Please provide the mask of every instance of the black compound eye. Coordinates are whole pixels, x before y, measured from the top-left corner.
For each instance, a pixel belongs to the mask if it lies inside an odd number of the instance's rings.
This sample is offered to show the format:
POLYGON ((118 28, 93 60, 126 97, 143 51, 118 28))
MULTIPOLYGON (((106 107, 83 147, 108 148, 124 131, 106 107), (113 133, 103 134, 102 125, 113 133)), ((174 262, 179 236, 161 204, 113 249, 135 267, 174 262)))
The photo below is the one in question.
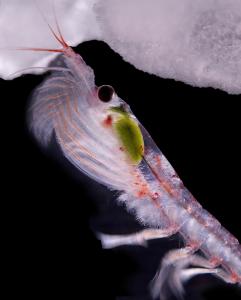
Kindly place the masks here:
POLYGON ((115 92, 113 87, 109 85, 103 85, 99 87, 98 86, 97 92, 98 98, 103 102, 107 102, 111 101, 112 98, 115 92))

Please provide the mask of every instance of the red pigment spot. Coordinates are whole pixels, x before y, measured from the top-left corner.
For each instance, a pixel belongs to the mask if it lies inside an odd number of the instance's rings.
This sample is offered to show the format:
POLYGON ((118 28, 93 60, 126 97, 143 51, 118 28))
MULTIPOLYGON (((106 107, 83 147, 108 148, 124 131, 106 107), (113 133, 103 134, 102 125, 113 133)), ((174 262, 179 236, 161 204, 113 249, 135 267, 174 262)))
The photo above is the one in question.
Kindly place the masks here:
POLYGON ((105 127, 108 127, 112 125, 112 120, 113 122, 111 115, 109 115, 105 118, 107 119, 104 119, 103 124, 105 127))
POLYGON ((146 191, 144 190, 140 190, 138 193, 138 197, 142 197, 146 196, 146 191))
POLYGON ((229 263, 224 262, 226 263, 222 263, 223 266, 226 270, 227 271, 230 273, 230 279, 231 279, 233 283, 237 283, 237 282, 241 283, 241 277, 235 272, 234 272, 228 264, 229 263))
POLYGON ((187 210, 190 215, 192 212, 193 211, 191 206, 187 206, 187 210))
POLYGON ((155 200, 159 197, 159 195, 156 191, 152 196, 152 199, 155 200))
POLYGON ((220 258, 216 257, 212 257, 209 261, 213 267, 215 267, 221 264, 222 260, 220 258))
POLYGON ((178 175, 176 174, 174 174, 170 177, 174 178, 178 178, 178 175))
POLYGON ((161 160, 160 155, 157 155, 155 158, 157 166, 159 166, 160 168, 161 164, 161 160))
POLYGON ((241 279, 236 273, 232 272, 231 275, 231 279, 233 283, 241 282, 241 279))
POLYGON ((200 242, 193 240, 189 240, 186 245, 186 247, 190 247, 191 249, 195 250, 200 248, 200 242))
POLYGON ((124 148, 123 147, 119 147, 120 152, 121 151, 124 151, 124 148))
POLYGON ((143 187, 139 190, 137 195, 139 196, 137 197, 143 197, 147 195, 148 193, 148 188, 144 185, 141 186, 143 187))

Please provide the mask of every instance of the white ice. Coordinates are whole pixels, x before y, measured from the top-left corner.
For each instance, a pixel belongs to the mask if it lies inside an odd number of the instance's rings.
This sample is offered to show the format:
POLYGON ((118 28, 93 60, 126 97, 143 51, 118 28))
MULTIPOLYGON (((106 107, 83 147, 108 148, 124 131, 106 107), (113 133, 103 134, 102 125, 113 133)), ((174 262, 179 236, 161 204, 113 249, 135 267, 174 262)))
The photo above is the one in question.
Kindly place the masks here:
MULTIPOLYGON (((140 69, 164 78, 172 78, 195 86, 204 87, 210 86, 224 90, 230 93, 241 94, 241 0, 89 0, 59 0, 54 2, 64 36, 71 45, 75 45, 86 40, 95 39, 102 39, 111 46, 114 50, 122 55, 124 59, 140 69)), ((0 48, 8 46, 31 46, 52 47, 57 45, 51 36, 47 27, 36 8, 33 0, 1 0, 0 5, 0 48)), ((0 75, 5 78, 10 73, 26 67, 46 64, 51 54, 12 53, 0 50, 0 75)), ((50 7, 51 0, 41 0, 41 7, 45 15, 53 21, 52 14, 50 7)))
MULTIPOLYGON (((99 31, 92 7, 95 0, 20 0, 0 0, 0 77, 7 79, 11 79, 17 77, 24 72, 13 73, 28 67, 47 66, 56 54, 45 52, 35 52, 10 50, 7 48, 34 47, 60 48, 60 46, 52 35, 44 18, 54 27, 55 23, 54 14, 56 10, 56 16, 65 40, 72 46, 77 45, 82 42, 91 39, 98 39, 99 31)), ((41 70, 28 70, 23 73, 39 73, 41 70)))
POLYGON ((137 68, 164 78, 173 78, 195 86, 204 87, 209 86, 222 89, 230 93, 241 93, 241 0, 126 0, 105 0, 96 7, 96 11, 103 35, 103 39, 126 60, 137 68))

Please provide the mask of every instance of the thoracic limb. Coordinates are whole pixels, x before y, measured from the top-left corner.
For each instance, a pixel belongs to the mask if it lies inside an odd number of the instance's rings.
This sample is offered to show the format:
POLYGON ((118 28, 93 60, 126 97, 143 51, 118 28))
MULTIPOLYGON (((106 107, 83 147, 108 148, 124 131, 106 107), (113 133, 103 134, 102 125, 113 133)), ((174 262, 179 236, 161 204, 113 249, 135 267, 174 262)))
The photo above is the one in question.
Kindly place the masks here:
POLYGON ((139 232, 131 234, 123 235, 112 235, 99 233, 97 237, 101 240, 102 246, 103 248, 107 249, 116 247, 124 245, 135 245, 146 246, 147 241, 153 239, 157 239, 167 237, 172 235, 176 233, 178 228, 174 227, 168 227, 170 228, 160 229, 145 229, 139 232))
POLYGON ((181 249, 173 250, 167 253, 164 257, 161 264, 160 268, 155 277, 153 281, 152 288, 152 294, 154 298, 160 297, 160 299, 165 299, 166 291, 167 286, 173 294, 174 293, 177 297, 181 297, 184 291, 183 287, 183 283, 187 281, 194 276, 201 274, 214 274, 217 276, 224 275, 224 270, 217 268, 215 264, 203 257, 194 253, 197 249, 190 246, 181 249), (191 265, 192 267, 188 267, 191 265))
MULTIPOLYGON (((151 288, 153 298, 165 299, 167 290, 167 286, 172 293, 178 297, 182 297, 184 291, 183 286, 184 283, 193 277, 200 274, 213 274, 228 283, 234 283, 231 275, 222 268, 217 268, 220 261, 213 261, 194 253, 198 250, 197 244, 192 245, 192 244, 183 248, 169 251, 163 258, 158 272, 153 280, 151 288)), ((107 249, 125 245, 133 245, 146 246, 148 240, 163 238, 173 235, 179 230, 174 226, 163 229, 145 229, 136 233, 124 235, 112 235, 99 233, 98 237, 101 241, 103 248, 107 249)))

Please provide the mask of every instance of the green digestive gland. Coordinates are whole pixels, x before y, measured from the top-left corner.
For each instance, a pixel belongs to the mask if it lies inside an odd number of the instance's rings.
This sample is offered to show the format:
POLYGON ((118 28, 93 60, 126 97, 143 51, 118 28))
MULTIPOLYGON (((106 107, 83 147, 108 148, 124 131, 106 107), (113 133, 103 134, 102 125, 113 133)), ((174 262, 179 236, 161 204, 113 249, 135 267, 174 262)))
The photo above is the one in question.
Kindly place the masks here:
POLYGON ((123 147, 130 159, 133 164, 139 164, 141 161, 143 157, 144 151, 144 143, 142 134, 140 129, 137 123, 126 114, 125 115, 123 114, 114 124, 115 129, 123 147))

